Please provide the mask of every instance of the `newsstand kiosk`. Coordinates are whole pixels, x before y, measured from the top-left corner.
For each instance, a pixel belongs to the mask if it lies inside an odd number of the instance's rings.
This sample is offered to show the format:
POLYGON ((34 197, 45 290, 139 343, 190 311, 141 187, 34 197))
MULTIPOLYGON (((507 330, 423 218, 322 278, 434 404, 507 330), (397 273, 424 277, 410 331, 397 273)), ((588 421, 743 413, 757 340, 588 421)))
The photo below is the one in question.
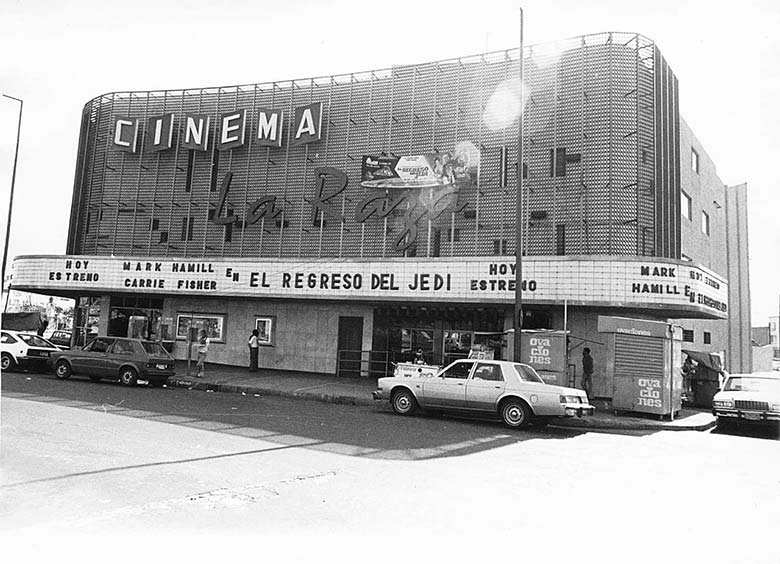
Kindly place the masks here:
POLYGON ((682 328, 671 323, 607 316, 598 316, 598 331, 607 335, 606 377, 613 390, 612 405, 614 409, 673 417, 681 408, 682 396, 682 354, 681 350, 682 328))

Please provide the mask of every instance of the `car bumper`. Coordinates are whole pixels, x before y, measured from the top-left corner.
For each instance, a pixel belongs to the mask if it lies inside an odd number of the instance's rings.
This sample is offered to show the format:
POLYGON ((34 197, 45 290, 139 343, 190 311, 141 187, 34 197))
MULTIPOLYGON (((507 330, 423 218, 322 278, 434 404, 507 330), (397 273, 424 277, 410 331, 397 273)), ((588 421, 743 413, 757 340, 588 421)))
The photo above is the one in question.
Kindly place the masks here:
POLYGON ((564 414, 562 415, 565 417, 574 417, 593 416, 595 413, 595 406, 576 404, 565 404, 563 407, 564 414))
POLYGON ((48 369, 51 365, 51 361, 50 357, 17 357, 16 361, 19 368, 24 369, 48 369))
POLYGON ((379 400, 388 399, 383 395, 383 391, 384 390, 378 389, 374 391, 372 391, 372 398, 375 400, 379 400))
POLYGON ((772 421, 776 422, 780 421, 780 412, 773 412, 746 410, 743 410, 724 408, 713 408, 712 411, 713 415, 719 418, 743 421, 748 422, 763 422, 772 421))

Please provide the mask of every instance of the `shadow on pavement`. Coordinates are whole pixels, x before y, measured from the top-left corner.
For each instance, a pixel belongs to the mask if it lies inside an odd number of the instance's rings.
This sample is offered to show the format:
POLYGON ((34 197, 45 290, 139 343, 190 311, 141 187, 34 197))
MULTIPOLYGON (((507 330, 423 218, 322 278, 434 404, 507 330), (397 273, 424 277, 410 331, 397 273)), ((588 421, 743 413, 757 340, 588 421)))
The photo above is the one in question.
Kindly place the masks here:
POLYGON ((759 424, 742 424, 732 423, 726 425, 720 424, 710 432, 714 434, 744 437, 749 437, 770 440, 780 440, 780 427, 777 423, 759 424))
POLYGON ((176 388, 125 387, 113 382, 91 382, 85 379, 73 378, 67 381, 59 381, 51 375, 14 374, 3 377, 3 394, 8 397, 92 410, 266 441, 284 446, 321 450, 350 456, 396 460, 419 460, 467 455, 529 440, 564 440, 582 435, 586 431, 553 427, 527 429, 518 431, 505 428, 499 422, 460 418, 436 414, 421 414, 409 417, 396 416, 388 407, 346 406, 278 397, 214 393, 176 388))

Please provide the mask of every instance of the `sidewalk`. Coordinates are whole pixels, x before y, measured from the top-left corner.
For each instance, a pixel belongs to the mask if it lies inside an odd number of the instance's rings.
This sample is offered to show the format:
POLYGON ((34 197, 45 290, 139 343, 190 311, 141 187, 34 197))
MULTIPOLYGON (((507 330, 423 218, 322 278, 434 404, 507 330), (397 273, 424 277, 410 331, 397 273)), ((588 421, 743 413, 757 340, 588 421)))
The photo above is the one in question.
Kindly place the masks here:
MULTIPOLYGON (((207 364, 204 378, 195 378, 196 369, 195 362, 191 364, 188 378, 186 361, 177 361, 176 376, 169 380, 169 386, 204 391, 238 393, 249 395, 270 395, 341 404, 371 406, 389 404, 373 400, 371 394, 376 387, 376 378, 352 378, 277 370, 260 369, 255 373, 250 373, 247 368, 207 364)), ((662 420, 654 415, 622 412, 616 415, 608 401, 595 399, 596 415, 585 418, 570 418, 550 423, 556 426, 572 428, 615 430, 690 430, 705 431, 715 426, 717 420, 709 411, 684 407, 671 422, 668 418, 662 420)))

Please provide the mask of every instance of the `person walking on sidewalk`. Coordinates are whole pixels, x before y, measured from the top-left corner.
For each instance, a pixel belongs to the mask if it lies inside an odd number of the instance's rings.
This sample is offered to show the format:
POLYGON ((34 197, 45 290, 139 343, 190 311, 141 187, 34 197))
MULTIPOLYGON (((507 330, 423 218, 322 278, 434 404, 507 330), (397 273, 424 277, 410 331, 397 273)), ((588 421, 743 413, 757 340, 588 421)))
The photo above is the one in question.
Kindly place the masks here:
POLYGON ((258 362, 259 344, 258 337, 259 333, 257 329, 254 329, 249 339, 248 344, 250 353, 249 372, 256 372, 258 368, 258 362))
POLYGON ((583 371, 582 388, 586 392, 588 399, 592 399, 592 385, 593 363, 593 359, 590 355, 590 349, 587 347, 583 348, 582 364, 583 371))
POLYGON ((204 376, 205 363, 208 352, 210 341, 206 334, 206 330, 200 329, 197 347, 197 372, 196 377, 201 378, 204 376))

